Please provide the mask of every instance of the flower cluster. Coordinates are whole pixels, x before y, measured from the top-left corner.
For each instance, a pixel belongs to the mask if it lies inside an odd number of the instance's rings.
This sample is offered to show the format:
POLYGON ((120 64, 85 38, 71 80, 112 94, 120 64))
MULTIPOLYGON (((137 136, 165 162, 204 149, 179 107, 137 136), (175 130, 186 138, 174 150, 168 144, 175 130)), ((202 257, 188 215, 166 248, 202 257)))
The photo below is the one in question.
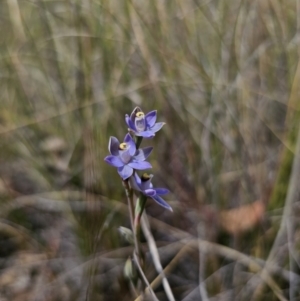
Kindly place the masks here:
POLYGON ((146 114, 137 106, 133 111, 130 116, 126 114, 125 119, 129 133, 127 133, 122 143, 115 137, 110 137, 108 148, 110 153, 104 160, 112 166, 116 167, 119 174, 123 181, 129 180, 131 187, 145 196, 151 198, 162 207, 172 211, 171 206, 162 199, 161 196, 166 194, 170 191, 164 188, 154 188, 151 182, 153 175, 149 175, 145 173, 140 177, 137 173, 137 170, 145 170, 153 167, 146 160, 153 150, 153 147, 147 147, 139 149, 139 143, 135 143, 135 142, 131 135, 134 134, 139 141, 144 138, 148 139, 154 137, 156 132, 157 132, 162 128, 165 123, 163 122, 156 122, 157 116, 157 111, 152 111, 146 114))

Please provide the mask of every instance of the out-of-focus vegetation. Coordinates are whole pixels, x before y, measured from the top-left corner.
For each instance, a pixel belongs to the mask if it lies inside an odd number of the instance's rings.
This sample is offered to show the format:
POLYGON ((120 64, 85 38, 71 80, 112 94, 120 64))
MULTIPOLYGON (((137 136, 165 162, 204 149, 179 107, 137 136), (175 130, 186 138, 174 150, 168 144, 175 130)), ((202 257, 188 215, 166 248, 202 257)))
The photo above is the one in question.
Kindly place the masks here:
MULTIPOLYGON (((153 141, 155 147, 151 159, 157 185, 169 188, 172 192, 168 199, 175 213, 166 212, 150 201, 147 210, 162 264, 176 300, 299 300, 299 225, 296 217, 299 213, 300 89, 300 1, 203 1, 137 0, 33 1, 8 0, 0 5, 0 76, 0 202, 0 299, 4 301, 31 300, 133 300, 137 298, 123 278, 123 266, 132 249, 119 235, 117 228, 129 224, 124 192, 117 171, 104 163, 109 136, 123 138, 127 130, 123 116, 139 104, 146 112, 157 108, 159 120, 168 123, 153 141)), ((157 275, 145 240, 143 246, 148 256, 146 274, 151 284, 157 275)), ((169 300, 159 281, 152 285, 159 300, 169 300)))

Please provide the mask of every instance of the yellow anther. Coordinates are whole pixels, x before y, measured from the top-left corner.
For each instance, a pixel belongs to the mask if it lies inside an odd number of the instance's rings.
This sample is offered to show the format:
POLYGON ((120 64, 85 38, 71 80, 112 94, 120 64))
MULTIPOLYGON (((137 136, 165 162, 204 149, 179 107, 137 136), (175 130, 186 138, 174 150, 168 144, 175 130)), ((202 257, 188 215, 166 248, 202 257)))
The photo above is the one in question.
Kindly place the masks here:
POLYGON ((119 146, 120 151, 121 150, 123 150, 127 149, 127 144, 125 143, 121 143, 119 146))
POLYGON ((137 116, 139 118, 144 116, 144 113, 140 111, 141 112, 137 112, 136 114, 136 118, 137 116))
POLYGON ((141 181, 146 181, 150 179, 151 177, 149 174, 145 173, 144 173, 141 178, 143 180, 141 181))

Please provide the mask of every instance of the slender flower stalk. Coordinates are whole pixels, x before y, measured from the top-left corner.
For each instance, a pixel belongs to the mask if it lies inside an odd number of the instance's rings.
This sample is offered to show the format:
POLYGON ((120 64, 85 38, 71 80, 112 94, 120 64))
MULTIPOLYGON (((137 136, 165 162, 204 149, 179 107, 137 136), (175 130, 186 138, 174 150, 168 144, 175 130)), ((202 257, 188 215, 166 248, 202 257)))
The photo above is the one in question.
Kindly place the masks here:
POLYGON ((133 194, 133 192, 132 188, 130 188, 128 181, 129 180, 123 180, 122 183, 125 190, 126 195, 128 203, 130 219, 131 223, 132 226, 134 224, 134 220, 135 216, 134 211, 133 194))
POLYGON ((136 136, 136 147, 138 150, 142 142, 143 138, 144 137, 138 136, 136 136))
POLYGON ((128 180, 123 180, 123 184, 126 194, 128 205, 130 217, 131 225, 133 232, 134 237, 135 253, 136 253, 138 258, 139 258, 139 264, 142 265, 143 265, 143 263, 141 259, 141 255, 142 255, 140 242, 138 238, 139 238, 139 231, 135 225, 135 214, 134 209, 133 194, 133 190, 129 185, 128 180), (137 232, 138 230, 138 234, 137 232))
POLYGON ((135 213, 134 226, 136 230, 140 225, 140 221, 142 214, 143 214, 147 199, 147 196, 141 193, 140 194, 136 202, 135 213))

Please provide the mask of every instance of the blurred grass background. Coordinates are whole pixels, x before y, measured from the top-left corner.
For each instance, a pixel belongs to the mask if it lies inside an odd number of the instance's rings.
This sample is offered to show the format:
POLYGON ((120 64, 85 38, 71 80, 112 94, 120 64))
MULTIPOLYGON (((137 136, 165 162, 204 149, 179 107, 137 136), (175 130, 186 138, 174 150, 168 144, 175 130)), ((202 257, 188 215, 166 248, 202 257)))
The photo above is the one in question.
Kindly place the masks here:
MULTIPOLYGON (((299 300, 299 226, 296 217, 299 212, 299 156, 300 84, 300 1, 251 1, 245 0, 223 1, 174 0, 124 1, 107 0, 63 1, 26 1, 8 0, 1 2, 0 21, 2 32, 0 39, 0 135, 0 199, 1 203, 0 238, 1 244, 0 300, 134 300, 122 275, 122 268, 132 249, 119 236, 117 227, 129 225, 124 192, 116 170, 104 163, 109 136, 123 138, 127 130, 123 117, 138 105, 146 112, 157 108, 159 120, 168 123, 153 139, 142 143, 155 146, 151 159, 155 183, 172 191, 168 199, 174 210, 173 214, 164 211, 149 201, 148 209, 153 233, 156 238, 163 266, 167 267, 173 262, 168 278, 176 300, 299 300), (186 249, 184 239, 198 239, 203 241, 186 249), (171 260, 179 253, 180 257, 175 263, 171 260), (242 254, 252 261, 245 263, 242 254)), ((149 253, 147 275, 150 281, 156 276, 149 253)), ((169 300, 160 286, 155 289, 159 300, 169 300)))

